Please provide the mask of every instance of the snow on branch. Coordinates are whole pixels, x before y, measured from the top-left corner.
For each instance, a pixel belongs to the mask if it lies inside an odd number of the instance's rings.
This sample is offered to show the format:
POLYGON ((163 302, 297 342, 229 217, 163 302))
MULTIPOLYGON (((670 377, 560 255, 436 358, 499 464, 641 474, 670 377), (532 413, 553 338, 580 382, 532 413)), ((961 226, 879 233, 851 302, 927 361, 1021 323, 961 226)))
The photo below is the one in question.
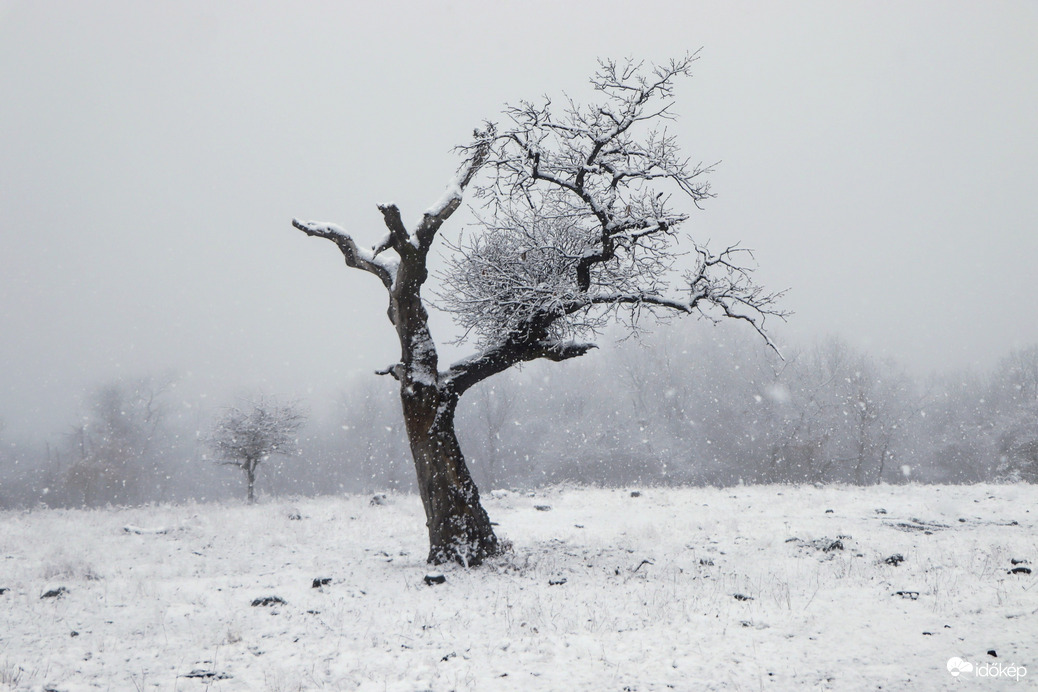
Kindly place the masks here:
POLYGON ((246 409, 235 407, 229 409, 220 417, 206 439, 208 445, 222 462, 244 468, 256 465, 273 454, 290 455, 297 453, 297 433, 308 417, 296 404, 283 405, 261 400, 246 409))
POLYGON ((511 338, 451 365, 448 371, 439 376, 443 386, 459 396, 476 384, 519 363, 540 359, 545 359, 559 362, 578 357, 597 347, 594 343, 571 340, 540 339, 526 335, 513 334, 511 338))
POLYGON ((505 110, 512 125, 494 137, 485 167, 494 173, 475 187, 486 203, 476 229, 451 246, 438 299, 463 330, 462 339, 473 338, 481 350, 476 361, 507 353, 514 362, 527 359, 522 349, 537 357, 550 357, 538 348, 542 343, 562 343, 598 332, 623 309, 632 328, 642 315, 699 314, 715 320, 718 316, 748 321, 767 341, 764 325, 767 316, 785 316, 775 305, 782 294, 766 293, 739 261, 753 256, 735 245, 716 255, 693 242, 688 246, 677 232, 689 215, 671 205, 681 198, 696 206, 713 195, 706 177, 713 170, 684 156, 671 129, 674 82, 690 73, 697 53, 662 65, 603 61, 591 81, 603 98, 592 104, 521 103, 505 110), (694 269, 681 277, 676 269, 682 255, 697 257, 694 269))
POLYGON ((488 122, 482 130, 476 129, 473 134, 473 142, 469 145, 457 149, 467 156, 455 175, 448 184, 441 198, 425 211, 415 233, 418 248, 424 250, 429 248, 437 232, 442 225, 460 206, 465 190, 486 162, 497 134, 495 125, 488 122))
MULTIPOLYGON (((396 265, 390 258, 376 256, 376 251, 358 246, 348 234, 335 224, 318 222, 305 222, 294 218, 292 222, 294 227, 311 237, 318 237, 328 239, 337 245, 342 253, 348 266, 366 271, 377 276, 388 289, 392 286, 396 265)), ((375 248, 381 248, 381 244, 375 248)))

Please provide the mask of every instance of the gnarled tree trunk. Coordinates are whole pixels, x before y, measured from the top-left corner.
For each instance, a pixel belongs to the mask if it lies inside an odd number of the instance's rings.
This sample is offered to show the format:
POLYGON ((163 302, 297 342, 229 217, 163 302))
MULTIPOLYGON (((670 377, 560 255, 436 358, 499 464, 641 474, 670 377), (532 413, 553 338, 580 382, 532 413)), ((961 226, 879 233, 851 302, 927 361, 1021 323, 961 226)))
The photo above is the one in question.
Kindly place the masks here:
POLYGON ((499 543, 487 514, 480 502, 479 493, 467 467, 454 430, 454 411, 457 400, 433 386, 404 382, 400 388, 405 423, 416 471, 418 484, 426 515, 430 547, 428 562, 436 564, 452 561, 475 566, 499 551, 499 543))

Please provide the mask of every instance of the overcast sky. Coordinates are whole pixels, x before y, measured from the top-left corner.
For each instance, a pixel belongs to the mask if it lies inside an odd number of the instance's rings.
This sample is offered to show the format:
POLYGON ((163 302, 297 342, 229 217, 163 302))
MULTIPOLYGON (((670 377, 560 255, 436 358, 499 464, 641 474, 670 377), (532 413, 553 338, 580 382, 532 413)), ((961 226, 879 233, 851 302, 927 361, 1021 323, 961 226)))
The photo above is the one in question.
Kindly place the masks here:
MULTIPOLYGON (((484 118, 496 119, 505 102, 565 92, 581 95, 598 57, 635 57, 660 61, 703 47, 694 78, 679 83, 676 134, 693 160, 722 162, 711 179, 717 195, 685 227, 698 239, 755 248, 762 283, 790 290, 785 306, 796 313, 775 335, 790 344, 832 334, 915 369, 987 367, 1011 349, 1038 342, 1038 2, 708 2, 439 3, 245 2, 0 0, 0 416, 10 430, 56 429, 70 421, 83 390, 112 379, 176 371, 185 390, 222 399, 244 386, 289 396, 327 396, 356 374, 390 364, 397 354, 381 288, 370 275, 346 269, 334 246, 291 229, 292 216, 339 222, 367 245, 382 235, 376 203, 396 202, 410 220, 438 198, 458 162, 452 151, 484 118)), ((437 337, 449 336, 449 323, 439 319, 437 337)))

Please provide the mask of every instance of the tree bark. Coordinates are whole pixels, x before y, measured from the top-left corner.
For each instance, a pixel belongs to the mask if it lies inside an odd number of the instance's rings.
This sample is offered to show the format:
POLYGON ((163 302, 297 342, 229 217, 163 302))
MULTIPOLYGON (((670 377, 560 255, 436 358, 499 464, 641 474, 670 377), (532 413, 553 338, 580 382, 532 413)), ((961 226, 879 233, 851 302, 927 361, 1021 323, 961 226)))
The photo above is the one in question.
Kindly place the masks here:
POLYGON ((487 514, 481 504, 478 491, 465 462, 454 430, 454 413, 457 399, 435 386, 404 382, 401 387, 401 398, 405 423, 416 471, 418 484, 426 515, 430 547, 428 561, 434 565, 454 561, 466 566, 475 566, 499 552, 500 545, 487 514))
POLYGON ((251 462, 247 462, 245 469, 247 480, 247 501, 250 505, 255 503, 254 489, 256 476, 255 467, 251 462))

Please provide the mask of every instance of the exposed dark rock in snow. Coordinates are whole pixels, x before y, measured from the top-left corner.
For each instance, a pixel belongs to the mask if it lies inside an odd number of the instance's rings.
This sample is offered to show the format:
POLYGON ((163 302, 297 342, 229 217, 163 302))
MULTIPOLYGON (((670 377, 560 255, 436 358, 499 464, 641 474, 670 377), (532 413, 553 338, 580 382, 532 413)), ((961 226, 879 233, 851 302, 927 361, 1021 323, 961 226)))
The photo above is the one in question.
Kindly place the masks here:
POLYGON ((278 596, 273 595, 271 596, 262 597, 254 599, 251 604, 254 607, 286 604, 286 601, 278 596))
POLYGON ((888 513, 886 509, 884 508, 878 508, 874 510, 876 514, 886 515, 888 513))
POLYGON ((992 649, 993 650, 989 650, 986 652, 989 656, 996 657, 997 659, 997 654, 996 650, 992 649))
POLYGON ((388 504, 388 499, 386 494, 374 494, 369 503, 372 506, 382 506, 388 504))
POLYGON ((549 579, 548 583, 550 587, 551 586, 563 585, 567 583, 567 578, 559 578, 557 579, 549 579))
POLYGON ((9 589, 5 587, 0 587, 0 595, 2 595, 6 593, 9 589))
POLYGON ((905 599, 917 600, 919 596, 919 592, 915 591, 898 591, 891 595, 899 596, 905 599))
POLYGON ((636 498, 641 496, 641 492, 636 490, 631 492, 629 497, 636 498))
POLYGON ((848 540, 852 537, 848 535, 840 535, 834 539, 823 537, 810 541, 805 541, 797 537, 786 539, 785 543, 796 543, 802 548, 811 548, 826 553, 830 553, 837 550, 845 550, 844 540, 848 540))
POLYGON ((886 558, 885 558, 884 562, 889 565, 896 566, 900 565, 905 559, 902 554, 896 553, 886 558))
POLYGON ((551 511, 552 507, 549 505, 535 505, 534 508, 538 511, 551 511))
POLYGON ((41 599, 56 598, 62 597, 69 592, 67 588, 62 586, 55 589, 49 590, 40 596, 41 599))
POLYGON ((753 597, 740 593, 733 594, 733 598, 739 601, 750 601, 755 600, 753 597))
POLYGON ((446 582, 446 576, 440 573, 435 573, 433 574, 427 574, 424 578, 425 584, 430 585, 442 584, 446 582))
POLYGON ((289 520, 296 521, 302 520, 302 516, 300 512, 296 509, 292 509, 288 511, 287 517, 289 520))
POLYGON ((319 588, 330 584, 332 580, 331 578, 323 577, 313 579, 312 588, 319 588))
POLYGON ((1028 567, 1019 566, 1013 568, 1008 572, 1011 574, 1031 574, 1032 570, 1028 567))
MULTIPOLYGON (((1013 558, 1010 560, 1012 565, 1014 565, 1029 564, 1029 561, 1025 559, 1021 559, 1013 558)), ((1 591, 0 591, 1 594, 3 592, 1 591)))

